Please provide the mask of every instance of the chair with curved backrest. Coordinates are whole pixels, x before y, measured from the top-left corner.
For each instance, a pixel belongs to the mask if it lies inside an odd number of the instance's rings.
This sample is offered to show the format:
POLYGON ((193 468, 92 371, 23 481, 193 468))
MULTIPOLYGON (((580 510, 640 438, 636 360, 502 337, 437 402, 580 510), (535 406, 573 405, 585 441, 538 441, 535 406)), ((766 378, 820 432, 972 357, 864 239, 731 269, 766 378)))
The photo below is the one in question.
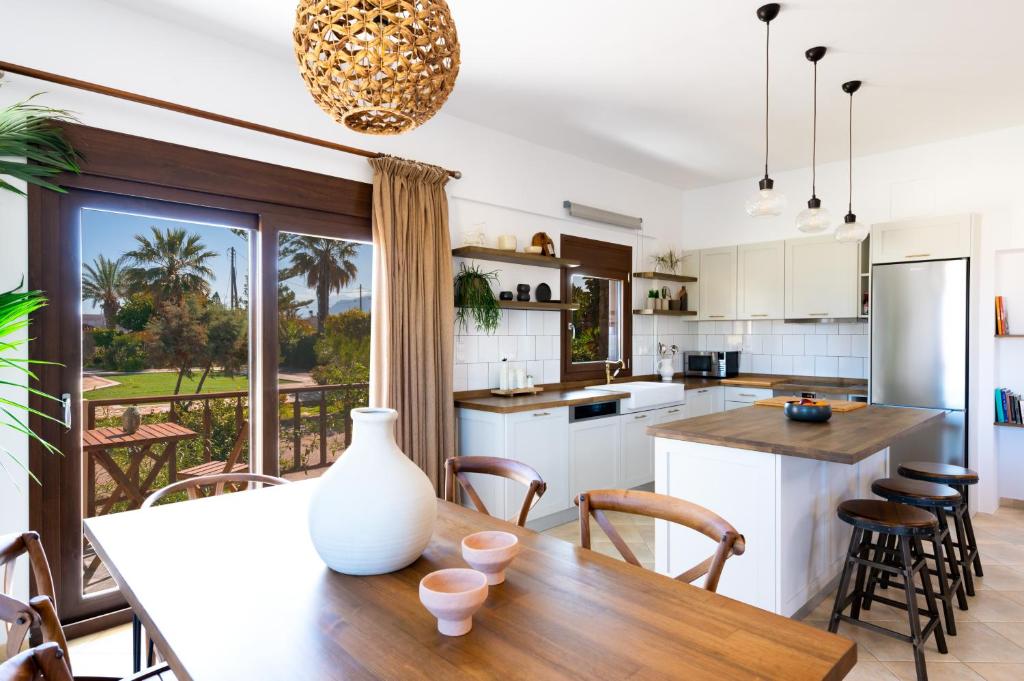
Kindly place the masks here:
POLYGON ((500 476, 517 482, 527 487, 527 492, 517 519, 517 525, 524 527, 530 510, 538 499, 545 493, 547 486, 536 470, 525 464, 514 460, 495 457, 479 456, 458 456, 447 459, 445 466, 445 500, 457 503, 457 489, 460 485, 479 512, 491 515, 468 478, 468 474, 479 474, 500 476))
POLYGON ((49 642, 15 655, 0 665, 0 681, 74 681, 63 650, 57 643, 49 642))
POLYGON ((743 554, 745 547, 745 540, 732 525, 710 510, 678 498, 649 492, 629 490, 593 490, 579 495, 575 501, 579 508, 579 517, 581 546, 590 550, 591 542, 589 519, 593 517, 626 561, 637 566, 642 565, 613 526, 604 512, 609 511, 640 515, 672 522, 697 531, 718 543, 717 549, 713 555, 675 578, 688 584, 706 574, 704 589, 715 592, 725 563, 730 556, 743 554))
POLYGON ((289 483, 285 479, 273 476, 250 473, 228 472, 181 480, 166 486, 152 493, 143 503, 140 508, 144 509, 153 506, 156 502, 170 494, 181 491, 185 491, 190 499, 196 499, 204 496, 201 491, 205 487, 213 487, 212 496, 222 494, 227 485, 257 485, 272 486, 289 483))

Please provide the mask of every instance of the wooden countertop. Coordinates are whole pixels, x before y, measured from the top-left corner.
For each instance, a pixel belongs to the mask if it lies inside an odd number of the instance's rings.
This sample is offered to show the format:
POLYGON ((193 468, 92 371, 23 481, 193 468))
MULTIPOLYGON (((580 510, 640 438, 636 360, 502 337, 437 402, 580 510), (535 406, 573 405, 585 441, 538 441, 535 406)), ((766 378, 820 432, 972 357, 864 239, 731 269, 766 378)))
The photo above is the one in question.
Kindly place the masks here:
POLYGON ((777 408, 754 406, 649 427, 647 433, 657 437, 848 464, 857 463, 902 437, 919 429, 935 419, 943 418, 943 412, 934 410, 872 406, 847 413, 835 413, 826 424, 796 422, 789 419, 777 408))
POLYGON ((455 407, 502 414, 580 405, 630 398, 630 392, 607 392, 578 389, 576 390, 551 390, 536 394, 512 397, 493 396, 456 398, 455 407))
POLYGON ((87 519, 86 534, 180 681, 251 681, 413 679, 424 681, 480 680, 685 679, 692 681, 837 681, 848 674, 857 660, 856 646, 852 641, 575 545, 440 500, 431 544, 412 565, 389 574, 361 577, 333 573, 318 559, 307 530, 309 498, 321 481, 308 481, 87 519), (517 535, 521 553, 508 569, 507 582, 489 589, 486 603, 474 614, 472 630, 464 637, 450 638, 437 634, 435 618, 419 604, 418 583, 427 573, 442 568, 465 567, 459 544, 464 536, 480 530, 502 530, 517 535), (197 617, 197 604, 211 604, 197 617))

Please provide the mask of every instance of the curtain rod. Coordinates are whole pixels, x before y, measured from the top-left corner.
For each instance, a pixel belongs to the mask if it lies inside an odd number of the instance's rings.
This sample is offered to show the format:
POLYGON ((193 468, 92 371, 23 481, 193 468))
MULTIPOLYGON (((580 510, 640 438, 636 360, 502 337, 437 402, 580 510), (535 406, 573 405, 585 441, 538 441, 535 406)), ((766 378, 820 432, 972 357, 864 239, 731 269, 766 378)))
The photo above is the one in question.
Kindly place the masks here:
MULTIPOLYGON (((0 77, 7 72, 137 103, 241 128, 368 158, 381 158, 383 154, 264 125, 130 92, 7 62, 0 61, 0 77)), ((458 180, 462 175, 461 171, 445 169, 449 176, 458 180)))

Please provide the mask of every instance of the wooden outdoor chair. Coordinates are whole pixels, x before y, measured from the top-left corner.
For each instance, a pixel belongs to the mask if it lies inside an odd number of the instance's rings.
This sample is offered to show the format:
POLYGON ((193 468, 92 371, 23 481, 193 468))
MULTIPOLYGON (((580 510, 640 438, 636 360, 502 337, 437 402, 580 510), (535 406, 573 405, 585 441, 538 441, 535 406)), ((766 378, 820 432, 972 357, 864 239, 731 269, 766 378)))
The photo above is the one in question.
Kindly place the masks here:
MULTIPOLYGON (((249 469, 248 464, 238 461, 248 440, 249 434, 249 425, 247 421, 243 421, 238 435, 226 460, 222 461, 215 460, 177 471, 178 480, 185 480, 208 477, 212 475, 246 473, 249 469)), ((222 484, 214 491, 215 495, 223 492, 222 484)))
POLYGON ((445 500, 457 503, 457 489, 460 485, 477 510, 487 515, 491 515, 468 478, 470 473, 500 476, 522 484, 528 488, 516 524, 523 528, 530 510, 546 491, 547 486, 539 474, 531 467, 518 461, 496 457, 478 456, 460 456, 447 459, 445 463, 445 500))
POLYGON ((715 593, 726 560, 733 555, 741 555, 745 549, 745 539, 732 525, 710 510, 678 498, 649 492, 629 490, 595 490, 580 494, 575 501, 579 508, 580 541, 583 548, 591 549, 590 516, 593 517, 626 561, 637 566, 642 565, 609 520, 604 511, 613 511, 644 516, 668 521, 690 528, 719 543, 713 555, 675 578, 680 581, 690 583, 707 574, 703 587, 715 593))
MULTIPOLYGON (((12 667, 11 676, 5 677, 0 672, 0 681, 10 679, 38 681, 41 668, 43 673, 50 673, 43 667, 30 667, 39 662, 34 655, 18 654, 32 628, 38 628, 44 643, 56 647, 60 653, 55 659, 60 660, 66 670, 71 668, 68 644, 56 610, 51 572, 38 533, 31 531, 0 536, 0 564, 4 569, 3 591, 0 595, 0 620, 5 623, 7 631, 6 656, 19 660, 19 667, 12 667), (18 557, 27 555, 38 592, 27 604, 9 595, 14 566, 18 557), (36 669, 36 676, 17 676, 26 673, 25 669, 36 669)), ((147 679, 174 680, 168 666, 164 664, 149 668, 129 678, 133 681, 147 679)), ((119 681, 120 677, 89 677, 77 676, 74 681, 119 681)), ((58 676, 52 677, 56 679, 71 678, 70 671, 66 677, 58 676)), ((51 653, 45 653, 44 659, 51 659, 51 653)), ((43 680, 52 678, 44 675, 43 680)), ((6 665, 0 669, 6 672, 6 665)))

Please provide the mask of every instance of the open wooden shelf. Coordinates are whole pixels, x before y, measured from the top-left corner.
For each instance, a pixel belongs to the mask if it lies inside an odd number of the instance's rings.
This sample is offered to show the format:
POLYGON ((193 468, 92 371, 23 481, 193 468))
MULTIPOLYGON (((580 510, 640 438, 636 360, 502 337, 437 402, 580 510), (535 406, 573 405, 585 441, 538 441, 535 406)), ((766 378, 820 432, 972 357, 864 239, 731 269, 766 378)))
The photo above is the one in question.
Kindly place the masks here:
POLYGON ((504 309, 527 310, 539 310, 543 311, 556 310, 576 310, 579 306, 571 303, 553 302, 523 301, 514 300, 510 301, 498 300, 498 306, 504 309))
POLYGON ((1024 338, 1024 334, 995 334, 994 337, 997 338, 1024 338))
POLYGON ((633 272, 633 278, 643 279, 669 281, 683 283, 694 283, 698 281, 696 277, 666 273, 650 272, 633 272))
POLYGON ((994 422, 993 426, 1001 427, 1020 428, 1024 428, 1024 425, 1015 423, 1005 422, 994 422))
POLYGON ((462 246, 452 250, 453 256, 532 266, 546 267, 555 269, 580 267, 582 263, 577 260, 525 253, 514 251, 475 246, 462 246))
POLYGON ((644 309, 634 309, 633 314, 646 315, 673 316, 697 316, 697 311, 662 310, 650 309, 652 310, 644 309))

